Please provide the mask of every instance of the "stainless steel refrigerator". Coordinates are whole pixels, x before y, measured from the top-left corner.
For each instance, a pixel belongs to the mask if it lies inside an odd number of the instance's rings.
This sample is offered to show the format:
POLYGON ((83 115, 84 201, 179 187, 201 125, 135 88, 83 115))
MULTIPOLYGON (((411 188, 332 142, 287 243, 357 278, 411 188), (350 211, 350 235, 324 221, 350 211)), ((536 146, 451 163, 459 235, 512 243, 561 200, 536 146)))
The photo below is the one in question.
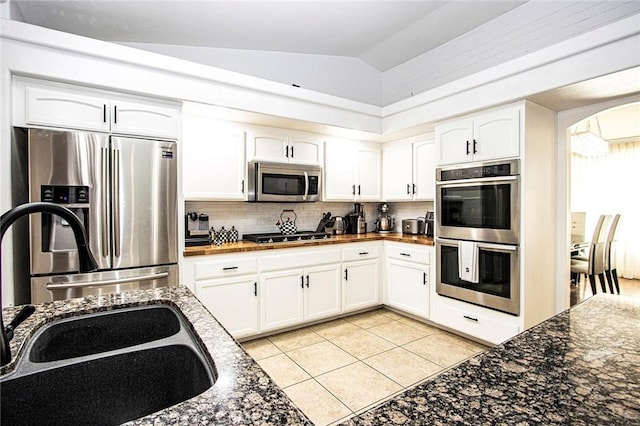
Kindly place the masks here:
POLYGON ((35 129, 23 129, 26 159, 29 201, 47 201, 61 204, 71 209, 86 226, 91 251, 99 265, 98 273, 78 274, 78 257, 71 228, 65 221, 56 216, 45 214, 30 215, 29 236, 30 299, 35 303, 94 294, 113 293, 134 289, 173 285, 178 283, 177 250, 177 152, 176 142, 114 136, 106 134, 35 129))

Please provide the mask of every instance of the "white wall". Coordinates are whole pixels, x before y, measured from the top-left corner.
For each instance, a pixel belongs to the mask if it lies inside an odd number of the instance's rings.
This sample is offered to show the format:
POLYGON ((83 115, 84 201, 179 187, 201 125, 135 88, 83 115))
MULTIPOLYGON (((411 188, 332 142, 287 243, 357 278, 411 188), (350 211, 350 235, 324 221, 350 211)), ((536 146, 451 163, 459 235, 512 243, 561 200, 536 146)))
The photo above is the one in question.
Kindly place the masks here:
POLYGON ((246 74, 289 85, 295 84, 302 88, 378 106, 382 105, 382 73, 359 59, 348 57, 245 50, 141 43, 120 43, 128 46, 246 74))

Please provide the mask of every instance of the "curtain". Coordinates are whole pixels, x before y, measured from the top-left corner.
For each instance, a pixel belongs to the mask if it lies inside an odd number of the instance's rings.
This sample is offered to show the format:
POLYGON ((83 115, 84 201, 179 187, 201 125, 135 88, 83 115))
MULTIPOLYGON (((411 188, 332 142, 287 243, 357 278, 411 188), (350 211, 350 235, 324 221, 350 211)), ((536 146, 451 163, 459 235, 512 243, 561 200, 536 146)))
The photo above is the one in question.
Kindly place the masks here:
POLYGON ((610 144, 609 154, 597 157, 584 157, 573 153, 571 160, 571 211, 586 212, 585 231, 586 238, 591 238, 599 215, 621 213, 621 218, 616 232, 617 246, 617 255, 616 260, 618 275, 627 278, 640 279, 640 141, 610 144))

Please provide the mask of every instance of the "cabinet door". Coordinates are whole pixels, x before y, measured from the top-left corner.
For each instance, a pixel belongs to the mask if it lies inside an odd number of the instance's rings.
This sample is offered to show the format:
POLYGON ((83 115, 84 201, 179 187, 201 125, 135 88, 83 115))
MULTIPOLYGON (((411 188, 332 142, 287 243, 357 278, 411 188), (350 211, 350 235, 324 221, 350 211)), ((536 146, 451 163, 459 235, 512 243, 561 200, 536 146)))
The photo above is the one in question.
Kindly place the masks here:
POLYGON ((474 156, 474 160, 479 161, 511 157, 517 157, 519 154, 520 136, 519 119, 519 108, 510 108, 510 109, 479 115, 474 120, 474 138, 476 146, 474 156))
POLYGON ((289 138, 287 148, 285 148, 285 154, 288 154, 288 160, 295 163, 316 164, 321 164, 322 142, 319 141, 306 140, 302 138, 289 138))
POLYGON ((379 280, 378 265, 378 260, 366 260, 368 261, 349 262, 343 263, 343 282, 343 311, 348 311, 360 309, 372 306, 379 304, 378 287, 379 280))
POLYGON ((443 124, 435 128, 438 157, 438 165, 451 164, 471 161, 473 159, 472 155, 473 127, 473 123, 471 119, 466 119, 443 124))
POLYGON ((53 89, 37 87, 29 87, 25 88, 26 96, 26 123, 29 124, 99 131, 109 132, 109 103, 105 98, 83 95, 57 88, 53 89))
POLYGON ((419 316, 425 318, 429 318, 429 279, 428 266, 422 264, 410 262, 405 262, 393 259, 387 259, 387 284, 388 304, 399 309, 419 316))
POLYGON ((196 296, 233 337, 238 338, 258 333, 258 308, 257 275, 211 280, 196 281, 196 296))
POLYGON ((305 268, 305 319, 310 320, 318 319, 339 314, 341 311, 341 286, 340 271, 341 269, 339 264, 334 264, 315 267, 305 268))
POLYGON ((383 163, 382 168, 383 196, 386 201, 406 201, 412 199, 414 188, 412 174, 412 145, 409 143, 383 149, 382 157, 383 163))
POLYGON ((435 199, 435 162, 436 164, 435 143, 432 139, 428 141, 414 142, 413 147, 413 180, 415 187, 414 200, 418 200, 422 201, 435 199))
POLYGON ((355 177, 353 173, 355 152, 352 147, 348 146, 349 142, 345 141, 332 140, 325 143, 324 189, 324 201, 354 201, 353 185, 355 184, 355 177))
POLYGON ((240 201, 246 199, 244 186, 246 169, 245 152, 245 132, 241 129, 212 120, 200 115, 192 115, 184 112, 182 130, 182 180, 184 199, 189 200, 233 200, 240 201))
POLYGON ((248 155, 251 160, 256 160, 280 162, 286 161, 285 150, 287 143, 287 136, 276 132, 272 132, 260 130, 255 130, 251 135, 250 143, 248 145, 248 155))
POLYGON ((357 178, 355 192, 356 199, 360 201, 381 201, 381 160, 380 162, 381 152, 379 148, 359 148, 356 155, 357 161, 357 178))
POLYGON ((111 131, 118 134, 153 136, 164 138, 177 139, 179 135, 179 128, 180 114, 179 109, 175 106, 169 106, 158 103, 115 99, 111 103, 111 131))
POLYGON ((261 331, 267 331, 284 327, 302 322, 304 317, 303 269, 283 271, 261 274, 259 293, 261 302, 261 331))

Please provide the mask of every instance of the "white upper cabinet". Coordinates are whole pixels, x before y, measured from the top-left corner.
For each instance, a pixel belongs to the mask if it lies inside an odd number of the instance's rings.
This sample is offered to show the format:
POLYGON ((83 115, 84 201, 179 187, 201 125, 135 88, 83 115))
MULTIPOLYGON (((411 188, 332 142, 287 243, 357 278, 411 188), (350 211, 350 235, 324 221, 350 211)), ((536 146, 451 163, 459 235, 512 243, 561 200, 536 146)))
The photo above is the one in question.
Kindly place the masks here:
POLYGON ((277 162, 286 162, 306 164, 322 164, 323 141, 319 136, 304 134, 293 131, 256 127, 252 127, 247 145, 247 151, 250 160, 277 162))
POLYGON ((41 126, 92 131, 111 132, 121 134, 177 139, 180 133, 180 109, 178 103, 134 97, 86 88, 17 77, 14 81, 14 126, 41 126))
POLYGON ((514 157, 520 156, 520 107, 510 107, 444 123, 436 126, 436 135, 438 158, 438 164, 442 165, 514 157))
POLYGON ((412 141, 406 141, 384 145, 383 150, 383 196, 386 201, 434 200, 435 192, 435 141, 431 138, 412 141))
POLYGON ((381 201, 381 150, 377 144, 367 143, 361 143, 339 140, 330 140, 325 143, 324 196, 324 201, 381 201))
POLYGON ((244 129, 234 124, 213 119, 213 107, 197 104, 185 103, 182 114, 182 187, 185 200, 216 200, 239 201, 246 200, 246 190, 245 186, 246 178, 245 137, 246 133, 244 129))

